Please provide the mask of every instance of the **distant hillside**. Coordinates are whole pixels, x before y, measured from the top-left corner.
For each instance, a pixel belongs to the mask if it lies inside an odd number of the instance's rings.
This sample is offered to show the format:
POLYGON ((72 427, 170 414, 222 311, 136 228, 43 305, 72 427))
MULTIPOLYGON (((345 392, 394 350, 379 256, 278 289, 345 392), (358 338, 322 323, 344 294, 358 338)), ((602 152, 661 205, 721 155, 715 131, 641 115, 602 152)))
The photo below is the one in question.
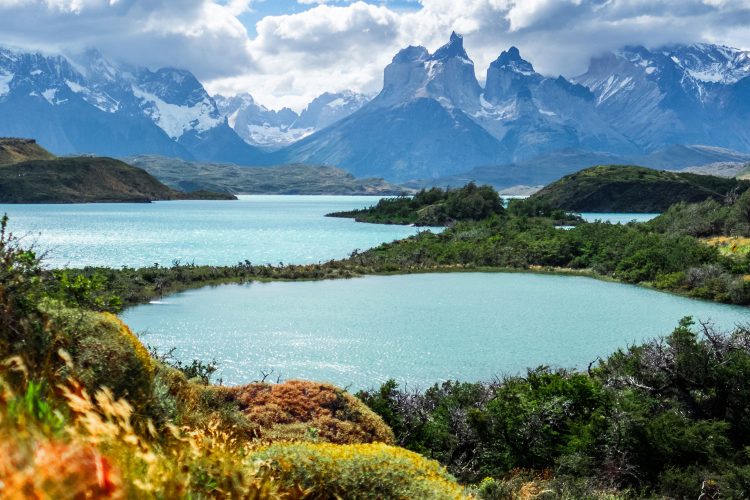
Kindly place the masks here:
POLYGON ((0 166, 0 203, 75 203, 98 202, 147 202, 159 200, 198 199, 231 199, 235 197, 213 193, 183 193, 175 191, 160 182, 143 170, 111 158, 87 157, 74 157, 27 161, 0 166))
POLYGON ((687 167, 681 171, 705 175, 712 175, 720 177, 738 177, 740 173, 750 165, 742 162, 717 162, 704 165, 687 167))
POLYGON ((37 144, 34 139, 0 138, 0 165, 12 164, 30 160, 46 160, 55 158, 52 154, 37 144))
POLYGON ((156 156, 139 156, 126 159, 128 163, 144 169, 162 182, 175 189, 190 191, 199 189, 238 194, 316 194, 339 195, 394 195, 413 192, 413 190, 375 178, 359 179, 345 171, 334 167, 295 165, 286 165, 274 167, 242 167, 232 164, 198 163, 156 156))
POLYGON ((634 166, 609 166, 591 167, 567 176, 547 186, 537 193, 532 198, 553 208, 582 212, 662 212, 673 204, 682 201, 690 203, 699 202, 708 199, 722 200, 731 192, 741 193, 750 188, 750 182, 713 176, 663 171, 634 166))

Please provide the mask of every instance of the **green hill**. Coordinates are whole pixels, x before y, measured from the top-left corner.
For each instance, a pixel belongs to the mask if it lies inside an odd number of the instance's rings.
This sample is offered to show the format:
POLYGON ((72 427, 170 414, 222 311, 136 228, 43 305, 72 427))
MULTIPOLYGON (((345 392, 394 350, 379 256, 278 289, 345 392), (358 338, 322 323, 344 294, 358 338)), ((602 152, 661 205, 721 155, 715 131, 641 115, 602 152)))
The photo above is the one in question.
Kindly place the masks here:
MULTIPOLYGON (((235 199, 232 195, 202 192, 192 193, 184 193, 173 190, 160 182, 143 170, 115 159, 95 157, 74 157, 68 158, 37 159, 4 165, 0 166, 0 203, 76 203, 99 202, 147 202, 161 200, 196 199, 235 199)), ((27 153, 34 153, 33 148, 27 148, 27 153)), ((13 155, 17 155, 18 149, 14 149, 13 155)))
POLYGON ((567 176, 547 186, 530 198, 552 208, 581 212, 661 212, 677 202, 695 203, 710 199, 720 201, 732 193, 739 194, 750 188, 750 182, 735 179, 681 172, 660 171, 642 167, 609 165, 588 168, 567 176))
POLYGON ((34 139, 0 138, 0 165, 6 165, 31 160, 46 160, 53 159, 56 157, 37 144, 34 139))

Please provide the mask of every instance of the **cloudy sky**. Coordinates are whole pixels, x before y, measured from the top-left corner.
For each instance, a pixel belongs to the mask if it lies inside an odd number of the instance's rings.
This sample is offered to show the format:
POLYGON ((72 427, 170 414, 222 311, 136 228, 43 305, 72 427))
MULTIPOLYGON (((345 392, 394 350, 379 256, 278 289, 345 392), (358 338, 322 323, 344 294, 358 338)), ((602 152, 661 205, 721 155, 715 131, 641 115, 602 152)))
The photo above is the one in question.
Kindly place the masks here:
POLYGON ((288 105, 298 110, 322 91, 353 90, 376 94, 382 83, 382 70, 398 49, 408 45, 423 45, 433 50, 446 42, 452 30, 463 34, 469 55, 475 60, 478 79, 483 80, 488 64, 512 44, 544 74, 573 76, 584 71, 590 56, 628 44, 655 46, 671 43, 709 41, 750 50, 750 0, 297 0, 0 0, 0 44, 41 50, 74 52, 95 46, 110 58, 149 67, 174 66, 192 70, 212 92, 228 93, 249 92, 271 108, 288 105))

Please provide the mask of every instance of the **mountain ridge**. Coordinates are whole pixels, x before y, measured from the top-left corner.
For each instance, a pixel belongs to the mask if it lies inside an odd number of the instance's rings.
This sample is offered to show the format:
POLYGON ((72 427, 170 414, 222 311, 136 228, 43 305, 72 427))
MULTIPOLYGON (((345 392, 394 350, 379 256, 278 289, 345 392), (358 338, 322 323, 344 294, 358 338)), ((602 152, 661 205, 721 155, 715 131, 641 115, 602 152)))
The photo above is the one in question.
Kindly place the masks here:
MULTIPOLYGON (((172 68, 146 69, 112 63, 93 49, 75 57, 0 50, 0 135, 34 137, 56 154, 91 153, 120 157, 150 153, 205 162, 228 162, 243 165, 267 165, 301 163, 341 167, 360 177, 384 177, 397 182, 418 179, 439 179, 480 169, 497 169, 496 176, 515 177, 515 184, 527 183, 538 174, 506 166, 525 165, 537 158, 565 158, 560 152, 576 150, 596 158, 610 156, 628 160, 654 156, 671 148, 685 148, 676 153, 693 155, 688 161, 677 160, 671 167, 701 165, 705 156, 695 147, 721 148, 738 152, 750 151, 750 52, 712 44, 673 45, 652 49, 633 45, 593 58, 586 73, 574 78, 540 75, 516 46, 511 46, 488 66, 484 88, 476 78, 476 69, 463 44, 463 38, 454 32, 446 44, 431 54, 425 47, 411 46, 398 51, 385 69, 382 91, 372 99, 349 91, 322 94, 300 113, 287 108, 276 111, 263 107, 248 94, 233 97, 211 96, 191 72, 172 68)), ((713 156, 709 162, 734 161, 732 154, 713 156)), ((571 169, 571 164, 560 164, 558 174, 571 169)))

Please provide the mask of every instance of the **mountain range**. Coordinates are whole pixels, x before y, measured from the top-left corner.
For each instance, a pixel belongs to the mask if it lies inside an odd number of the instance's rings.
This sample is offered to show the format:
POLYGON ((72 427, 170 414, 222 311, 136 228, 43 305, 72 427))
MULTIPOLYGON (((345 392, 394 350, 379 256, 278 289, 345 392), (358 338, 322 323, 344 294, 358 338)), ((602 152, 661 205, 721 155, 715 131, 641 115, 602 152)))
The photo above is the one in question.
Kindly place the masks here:
POLYGON ((246 93, 231 97, 216 95, 214 99, 220 112, 227 117, 229 125, 249 144, 269 150, 279 149, 314 133, 360 109, 369 99, 365 95, 349 91, 335 93, 325 93, 316 97, 300 114, 289 108, 278 110, 271 110, 256 102, 250 93, 246 93))
POLYGON ((460 35, 453 33, 448 43, 431 54, 425 47, 408 47, 397 53, 384 72, 383 90, 372 99, 354 92, 324 93, 299 113, 290 109, 268 110, 247 94, 230 97, 210 95, 190 72, 171 68, 152 70, 113 63, 94 50, 75 56, 47 55, 0 48, 0 135, 33 137, 57 154, 92 153, 122 157, 139 154, 155 154, 191 160, 256 165, 299 163, 342 167, 358 177, 384 177, 390 180, 441 179, 470 171, 492 172, 505 183, 543 182, 571 170, 565 159, 611 157, 631 162, 662 158, 678 147, 681 167, 700 163, 710 149, 711 161, 733 161, 750 151, 750 52, 710 44, 676 45, 653 49, 629 47, 594 58, 585 74, 572 78, 543 76, 512 46, 490 64, 482 86, 460 35), (534 171, 535 163, 546 164, 560 160, 560 167, 534 171))

